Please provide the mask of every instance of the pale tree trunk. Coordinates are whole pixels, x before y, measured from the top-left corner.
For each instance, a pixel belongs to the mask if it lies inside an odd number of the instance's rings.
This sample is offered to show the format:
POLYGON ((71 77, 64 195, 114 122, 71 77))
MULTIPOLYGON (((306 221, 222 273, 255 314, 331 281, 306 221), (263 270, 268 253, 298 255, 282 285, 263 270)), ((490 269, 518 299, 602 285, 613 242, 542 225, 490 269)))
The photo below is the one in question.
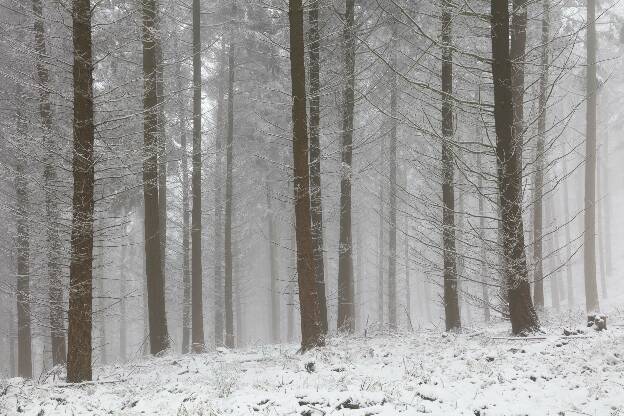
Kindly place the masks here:
POLYGON ((143 47, 144 103, 144 151, 143 174, 144 199, 145 213, 144 217, 145 249, 145 256, 147 283, 150 353, 156 354, 167 349, 169 345, 165 308, 164 279, 161 257, 161 236, 159 206, 158 177, 158 119, 156 73, 156 53, 155 25, 157 6, 155 0, 143 0, 143 20, 142 27, 143 47))
POLYGON ((314 260, 314 252, 311 227, 309 170, 308 155, 309 155, 306 107, 306 93, 304 45, 303 9, 302 0, 289 0, 289 7, 291 81, 292 93, 293 149, 294 181, 295 223, 297 250, 297 269, 301 322, 301 352, 325 344, 320 321, 320 314, 316 284, 316 278, 314 260))
MULTIPOLYGON (((478 177, 477 181, 479 225, 479 234, 481 239, 480 246, 481 267, 480 267, 482 294, 484 321, 488 324, 491 318, 489 287, 490 281, 488 269, 487 252, 487 240, 485 219, 485 203, 483 179, 485 172, 482 160, 482 146, 477 152, 477 168, 478 177)), ((476 140, 483 145, 483 131, 477 119, 476 140)), ((481 96, 479 90, 479 102, 481 96)))
POLYGON ((546 250, 549 255, 549 277, 551 301, 551 306, 555 311, 559 311, 560 306, 559 279, 559 273, 556 268, 559 266, 557 256, 555 252, 559 247, 558 244, 556 230, 556 220, 554 214, 553 196, 551 195, 546 199, 547 222, 547 226, 548 234, 545 238, 545 242, 546 250))
POLYGON ((229 348, 234 348, 234 327, 233 304, 232 242, 232 217, 233 195, 233 147, 234 125, 234 79, 235 75, 234 48, 234 36, 233 31, 230 34, 228 58, 228 79, 227 118, 228 122, 226 146, 226 178, 225 201, 225 219, 224 246, 225 268, 225 291, 224 295, 225 313, 225 345, 229 348))
POLYGON ((454 178, 453 132, 453 106, 452 99, 453 89, 452 36, 450 0, 443 0, 442 11, 442 28, 441 32, 442 48, 442 69, 441 73, 442 91, 442 172, 443 213, 442 217, 443 237, 443 262, 445 323, 447 331, 461 328, 458 293, 458 286, 454 214, 454 197, 453 182, 454 178))
MULTIPOLYGON (((603 150, 601 164, 603 192, 602 205, 604 232, 606 276, 611 276, 612 270, 612 253, 611 224, 611 197, 609 185, 608 158, 609 160, 609 121, 611 117, 611 109, 608 104, 604 106, 605 115, 604 113, 604 132, 602 136, 602 152, 603 150)), ((604 294, 605 299, 608 295, 608 291, 607 290, 604 294)))
POLYGON ((309 45, 309 93, 310 109, 309 122, 310 158, 310 172, 312 231, 313 235, 315 268, 321 323, 323 334, 327 334, 328 330, 326 293, 324 269, 323 217, 322 208, 321 167, 320 128, 320 45, 319 22, 319 0, 312 0, 309 5, 308 19, 309 23, 308 35, 309 45))
MULTIPOLYGON (((96 248, 97 252, 94 258, 96 264, 95 269, 95 276, 96 290, 95 294, 96 304, 96 309, 95 313, 96 317, 96 328, 98 329, 97 342, 95 342, 96 347, 99 351, 99 363, 97 364, 103 365, 107 364, 106 344, 106 323, 107 323, 105 315, 106 307, 104 299, 105 299, 105 295, 104 278, 105 274, 104 269, 105 265, 104 258, 104 246, 105 242, 101 236, 97 241, 97 245, 96 248)), ((105 229, 105 224, 100 228, 105 229)))
MULTIPOLYGON (((377 256, 378 274, 377 285, 378 299, 377 303, 378 321, 380 325, 384 325, 384 250, 384 214, 383 181, 380 179, 379 190, 379 231, 377 243, 377 256)), ((382 148, 383 150, 383 143, 382 148)))
MULTIPOLYGON (((31 378, 33 373, 32 362, 31 311, 30 270, 30 241, 28 179, 26 175, 27 165, 25 158, 18 148, 16 157, 15 176, 16 204, 16 238, 17 268, 16 283, 17 317, 18 361, 18 377, 31 378)), ((26 121, 21 113, 17 113, 17 120, 18 126, 17 131, 21 141, 26 142, 26 121)), ((22 111, 21 107, 18 112, 22 111)))
POLYGON ((586 89, 587 98, 586 105, 586 138, 585 161, 585 185, 584 208, 584 266, 586 309, 588 313, 595 312, 600 310, 596 278, 596 240, 596 210, 595 206, 596 200, 596 110, 597 105, 596 66, 596 0, 587 0, 587 36, 586 40, 587 56, 586 89))
MULTIPOLYGON (((121 362, 125 362, 127 358, 127 302, 126 298, 127 294, 127 276, 128 270, 126 266, 126 250, 128 250, 128 246, 122 239, 119 248, 119 299, 120 315, 119 338, 119 358, 121 362)), ((126 218, 126 214, 124 209, 122 216, 122 218, 126 218)), ((121 237, 125 239, 125 235, 121 237)))
POLYGON ((267 214, 269 233, 269 253, 270 275, 270 292, 271 314, 271 339, 273 343, 279 343, 281 339, 280 328, 280 304, 279 283, 280 279, 279 274, 279 266, 277 248, 277 231, 275 221, 275 214, 274 214, 271 201, 272 199, 270 188, 267 188, 267 214))
POLYGON ((62 276, 60 256, 61 244, 58 227, 60 222, 58 206, 54 189, 57 179, 56 170, 52 159, 54 154, 54 143, 52 133, 52 114, 50 102, 49 73, 45 60, 47 53, 42 4, 41 0, 32 0, 32 6, 34 18, 35 50, 37 55, 36 68, 39 87, 39 109, 47 153, 45 159, 44 175, 45 187, 45 204, 47 223, 48 262, 49 308, 50 332, 52 347, 52 357, 54 366, 66 363, 66 351, 64 321, 63 317, 64 309, 62 286, 62 276))
POLYGON ((340 228, 338 262, 338 314, 337 329, 348 332, 354 332, 353 301, 353 271, 352 248, 352 164, 353 142, 354 107, 355 69, 355 35, 354 20, 355 0, 346 0, 345 23, 343 34, 345 65, 345 74, 346 82, 343 93, 344 99, 342 121, 341 175, 340 216, 340 228))
POLYGON ((397 305, 396 294, 397 288, 396 281, 397 239, 397 133, 397 104, 398 100, 397 73, 397 50, 398 44, 397 35, 397 27, 398 23, 393 23, 391 46, 391 53, 390 90, 390 141, 389 146, 390 156, 390 178, 389 213, 389 252, 388 260, 389 264, 388 277, 388 294, 389 323, 392 328, 396 328, 397 324, 397 305))
MULTIPOLYGON (((596 185, 596 189, 598 204, 596 215, 598 244, 598 257, 600 272, 600 288, 603 299, 606 299, 608 294, 607 285, 607 279, 605 255, 604 233, 605 231, 603 214, 604 210, 605 194, 602 186, 603 174, 604 171, 602 157, 597 150, 597 162, 596 185)), ((600 134, 600 144, 597 143, 597 146, 602 147, 602 143, 605 129, 601 129, 600 134)), ((602 127, 602 117, 597 113, 597 125, 602 127)))
POLYGON ((572 270, 572 259, 570 223, 569 198, 568 181, 569 181, 567 165, 567 150, 566 153, 562 159, 563 175, 565 179, 563 182, 563 210, 565 225, 566 264, 565 267, 566 271, 567 291, 567 298, 568 310, 575 304, 573 275, 572 270))
POLYGON ((204 340, 203 313, 202 264, 202 220, 201 194, 202 174, 201 125, 202 107, 201 103, 202 97, 201 62, 201 31, 200 25, 201 19, 200 0, 193 0, 192 4, 193 68, 193 119, 192 172, 192 186, 191 240, 191 276, 192 328, 191 343, 193 352, 203 352, 205 347, 204 340))
POLYGON ((532 303, 524 245, 524 232, 522 219, 521 194, 521 167, 514 148, 513 126, 514 122, 514 110, 511 84, 512 72, 509 48, 509 5, 507 0, 491 0, 492 69, 494 87, 494 113, 497 141, 496 151, 499 164, 499 191, 501 206, 503 249, 506 286, 509 305, 509 313, 514 335, 536 330, 540 326, 532 303))

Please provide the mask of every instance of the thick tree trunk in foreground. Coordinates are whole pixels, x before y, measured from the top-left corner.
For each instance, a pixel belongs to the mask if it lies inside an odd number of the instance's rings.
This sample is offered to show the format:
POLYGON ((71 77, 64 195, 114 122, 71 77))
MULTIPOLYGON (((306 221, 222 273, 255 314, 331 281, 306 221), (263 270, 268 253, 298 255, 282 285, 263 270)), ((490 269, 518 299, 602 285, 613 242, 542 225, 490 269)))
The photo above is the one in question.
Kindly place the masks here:
POLYGON ((310 113, 309 117, 310 165, 311 210, 315 268, 322 332, 327 335, 328 329, 326 292, 324 270, 323 214, 322 209, 321 166, 320 127, 320 45, 319 22, 319 0, 311 0, 309 7, 308 17, 309 23, 308 35, 309 43, 309 101, 310 113))
POLYGON ((494 86, 494 112, 496 132, 496 148, 499 165, 498 171, 500 176, 498 181, 501 204, 502 231, 504 262, 509 310, 513 334, 520 334, 536 330, 540 326, 531 298, 524 244, 524 235, 521 205, 521 167, 514 151, 513 121, 514 121, 511 80, 511 61, 509 51, 509 5, 507 0, 491 0, 492 72, 494 86))
POLYGON ((452 95, 453 91, 452 34, 450 7, 449 0, 444 0, 442 12, 442 71, 441 75, 442 87, 442 131, 443 141, 442 145, 443 207, 443 219, 442 223, 443 229, 444 297, 446 331, 461 328, 458 293, 458 282, 456 258, 455 235, 453 173, 454 166, 453 145, 453 110, 452 95))
POLYGON ((354 0, 346 0, 345 25, 343 35, 345 58, 345 74, 346 82, 343 93, 344 103, 342 124, 341 175, 340 218, 340 223, 338 277, 338 317, 337 328, 351 333, 354 329, 353 276, 352 239, 352 170, 354 102, 355 74, 354 0))
POLYGON ((233 33, 230 36, 230 40, 228 56, 228 99, 227 118, 228 122, 226 146, 226 179, 225 202, 225 219, 224 246, 225 268, 225 290, 224 297, 225 311, 225 345, 229 348, 234 348, 234 324, 233 305, 232 238, 232 217, 233 195, 233 147, 234 125, 234 79, 235 75, 234 48, 234 38, 233 33))
POLYGON ((587 37, 586 41, 587 57, 586 90, 587 97, 586 106, 586 138, 585 161, 584 229, 584 268, 585 286, 586 308, 587 312, 596 312, 600 310, 596 277, 596 240, 596 209, 595 205, 596 183, 596 111, 597 103, 596 56, 596 0, 587 0, 587 37))
POLYGON ((156 354, 167 349, 169 345, 165 308, 164 279, 161 257, 161 233, 159 215, 158 174, 158 127, 156 75, 156 49, 155 34, 156 2, 152 0, 143 0, 143 9, 142 40, 143 44, 144 108, 144 146, 143 183, 145 215, 144 214, 145 256, 147 286, 150 353, 156 354))
MULTIPOLYGON (((28 213, 29 207, 26 172, 27 166, 22 154, 16 157, 16 175, 15 179, 16 201, 16 232, 17 274, 16 278, 17 318, 18 362, 18 377, 32 378, 32 352, 31 321, 31 309, 30 300, 31 296, 30 285, 30 233, 28 213)), ((23 136, 19 139, 25 139, 26 131, 26 121, 22 119, 22 114, 17 114, 18 134, 23 136)))
POLYGON ((525 66, 524 62, 526 53, 526 41, 527 37, 526 33, 527 23, 527 0, 513 0, 512 8, 513 10, 510 42, 510 58, 512 62, 512 72, 511 76, 513 104, 514 108, 513 125, 514 155, 517 157, 519 166, 522 166, 524 119, 524 102, 525 66))
POLYGON ((397 101, 398 90, 397 83, 397 47, 398 43, 397 36, 397 24, 396 21, 393 25, 391 45, 391 75, 390 117, 390 167, 389 224, 389 248, 388 259, 389 263, 388 274, 388 306, 389 314, 388 319, 391 327, 396 329, 397 323, 397 284, 396 280, 397 246, 397 101))
POLYGON ((306 94, 304 46, 303 7, 301 0, 289 0, 290 50, 292 95, 293 145, 295 221, 297 249, 297 273, 298 279, 302 337, 300 350, 305 351, 315 347, 324 345, 324 339, 320 322, 320 315, 316 283, 310 209, 310 184, 309 180, 307 118, 306 111, 306 94))
POLYGON ((57 180, 56 170, 52 159, 54 155, 52 132, 52 114, 50 102, 49 79, 49 72, 45 62, 47 55, 45 32, 43 18, 43 10, 41 0, 32 0, 32 6, 34 18, 35 49, 37 56, 36 65, 37 79, 39 83, 39 109, 47 152, 45 161, 44 174, 45 187, 46 191, 45 198, 45 206, 47 222, 46 234, 48 249, 48 263, 49 309, 50 332, 52 347, 52 358, 54 366, 66 363, 66 351, 64 321, 63 317, 64 309, 62 286, 62 276, 60 256, 61 244, 59 233, 59 217, 56 196, 53 190, 57 180))
POLYGON ((92 288, 94 188, 94 128, 93 83, 92 72, 93 68, 91 30, 91 7, 90 0, 74 0, 72 13, 73 23, 73 47, 74 51, 73 72, 74 107, 73 122, 73 155, 72 166, 74 183, 73 187, 70 274, 68 330, 67 381, 72 383, 92 380, 91 358, 92 354, 92 288))
POLYGON ((201 244, 202 234, 202 226, 201 217, 202 213, 201 200, 201 171, 202 167, 201 134, 201 120, 202 110, 201 101, 202 97, 201 64, 201 30, 200 0, 193 0, 192 6, 193 40, 193 121, 192 186, 191 238, 192 242, 191 262, 192 298, 192 334, 191 338, 193 352, 203 352, 205 347, 204 340, 203 315, 202 263, 202 248, 201 244))

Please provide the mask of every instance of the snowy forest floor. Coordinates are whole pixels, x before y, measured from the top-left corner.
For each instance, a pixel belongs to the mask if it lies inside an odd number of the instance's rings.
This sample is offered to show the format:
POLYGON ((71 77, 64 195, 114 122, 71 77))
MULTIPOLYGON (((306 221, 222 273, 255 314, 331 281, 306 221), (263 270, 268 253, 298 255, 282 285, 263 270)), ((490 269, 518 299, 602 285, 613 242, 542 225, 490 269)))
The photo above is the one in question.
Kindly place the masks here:
POLYGON ((94 369, 95 382, 73 385, 64 384, 63 374, 49 374, 46 379, 31 382, 17 378, 0 381, 0 415, 204 415, 378 415, 413 414, 490 416, 499 415, 575 415, 624 416, 624 328, 621 317, 611 316, 608 330, 599 333, 583 327, 580 315, 572 322, 568 318, 545 324, 544 335, 536 339, 508 339, 508 324, 503 322, 485 330, 466 330, 460 334, 446 334, 440 331, 428 330, 396 334, 369 331, 368 336, 331 338, 327 347, 301 355, 297 353, 298 345, 273 345, 252 347, 234 351, 221 350, 199 355, 175 355, 140 359, 120 365, 108 365, 94 369), (562 335, 563 327, 584 329, 584 335, 569 338, 562 335))

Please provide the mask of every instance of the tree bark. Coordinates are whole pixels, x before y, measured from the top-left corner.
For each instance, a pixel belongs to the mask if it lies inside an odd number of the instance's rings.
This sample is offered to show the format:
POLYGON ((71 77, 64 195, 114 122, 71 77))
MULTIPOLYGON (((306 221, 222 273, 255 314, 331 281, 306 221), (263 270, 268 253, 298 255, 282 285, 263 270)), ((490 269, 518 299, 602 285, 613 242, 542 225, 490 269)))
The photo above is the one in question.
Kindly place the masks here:
POLYGON ((201 245, 202 231, 201 182, 202 157, 201 144, 201 121, 202 109, 201 102, 202 98, 201 93, 202 86, 201 73, 201 21, 200 0, 193 0, 192 4, 193 68, 193 140, 192 171, 192 197, 191 230, 192 250, 191 254, 192 306, 192 334, 191 338, 193 352, 203 352, 205 348, 204 339, 203 316, 202 264, 202 249, 201 245))
POLYGON ((53 144, 52 129, 52 114, 50 101, 49 78, 49 73, 45 60, 47 54, 46 41, 43 17, 43 9, 41 0, 32 0, 32 6, 34 18, 35 50, 37 55, 36 66, 37 78, 39 85, 39 109, 47 153, 45 157, 44 177, 45 185, 45 206, 47 222, 46 233, 48 248, 48 259, 49 313, 53 365, 65 364, 66 360, 65 330, 63 316, 64 312, 61 263, 60 258, 61 244, 58 227, 60 222, 56 197, 54 190, 57 179, 56 170, 52 160, 54 153, 52 149, 53 144))
POLYGON ((162 251, 159 206, 158 173, 158 119, 156 75, 156 53, 155 24, 157 7, 155 0, 143 0, 143 9, 142 40, 143 46, 144 104, 144 141, 143 186, 145 213, 144 217, 145 255, 147 286, 150 352, 156 354, 167 349, 169 345, 169 341, 165 311, 164 278, 161 259, 162 251))
POLYGON ((513 10, 512 19, 511 35, 510 56, 512 63, 512 73, 511 77, 514 112, 513 127, 514 153, 518 160, 518 166, 522 168, 523 139, 524 125, 524 100, 525 66, 524 61, 526 52, 527 4, 527 0, 513 0, 512 5, 513 10))
POLYGON ((91 7, 90 0, 74 0, 72 13, 73 23, 73 99, 73 154, 72 167, 74 184, 73 188, 70 271, 67 373, 67 382, 91 381, 92 376, 91 360, 92 350, 91 334, 92 330, 92 288, 94 185, 94 117, 93 98, 91 18, 91 7))
POLYGON ((441 74, 442 90, 442 169, 443 183, 442 187, 443 199, 443 259, 445 323, 447 331, 461 328, 458 293, 458 286, 455 233, 454 204, 454 157, 452 148, 453 142, 453 105, 452 100, 453 84, 452 39, 451 5, 449 0, 443 0, 442 9, 442 70, 441 74))
POLYGON ((311 224, 310 186, 308 157, 309 153, 308 143, 306 100, 305 62, 303 16, 303 6, 301 0, 289 0, 290 49, 292 100, 294 182, 295 220, 297 251, 297 273, 298 279, 302 337, 301 344, 301 351, 305 351, 315 347, 324 345, 324 339, 320 322, 320 314, 316 284, 316 279, 311 224))
POLYGON ((586 90, 587 97, 586 106, 586 141, 585 164, 584 228, 584 268, 586 307, 588 313, 598 312, 600 308, 596 280, 596 255, 595 251, 596 225, 595 191, 596 179, 596 109, 597 105, 596 54, 596 0, 587 0, 587 37, 586 41, 587 57, 586 90))
POLYGON ((234 342, 233 289, 232 261, 232 227, 233 183, 233 147, 234 125, 234 82, 235 78, 234 45, 234 35, 232 31, 230 38, 228 57, 228 107, 227 111, 228 123, 226 146, 226 173, 225 218, 224 248, 225 262, 225 331, 226 335, 225 344, 228 348, 234 348, 234 342))
POLYGON ((534 331, 540 326, 531 299, 524 245, 524 235, 521 205, 521 167, 518 159, 515 155, 513 129, 514 113, 511 78, 512 68, 509 49, 509 19, 508 0, 491 0, 492 69, 494 88, 494 113, 497 144, 496 149, 499 166, 499 192, 501 201, 502 235, 506 286, 513 334, 519 334, 534 331))
POLYGON ((280 323, 279 280, 280 282, 279 272, 278 255, 276 246, 277 242, 277 233, 275 221, 275 215, 272 208, 270 188, 267 188, 267 213, 269 233, 269 253, 270 275, 270 291, 271 313, 271 339, 273 343, 279 343, 281 340, 280 328, 281 322, 280 323))
POLYGON ((390 100, 390 141, 389 145, 390 157, 390 184, 389 207, 389 255, 388 260, 389 264, 388 277, 388 306, 389 314, 388 319, 391 327, 396 329, 397 323, 397 306, 396 293, 397 289, 396 280, 397 244, 397 133, 397 97, 398 93, 397 80, 397 49, 398 45, 397 34, 397 27, 398 23, 394 22, 392 27, 390 85, 391 83, 390 100))
POLYGON ((308 19, 309 23, 308 35, 309 51, 309 103, 310 113, 309 117, 310 165, 311 210, 315 268, 322 333, 327 335, 328 329, 326 292, 324 270, 323 214, 322 205, 321 170, 320 123, 320 45, 319 22, 319 0, 312 0, 309 5, 308 19))
POLYGON ((352 248, 352 169, 354 102, 355 74, 355 51, 354 16, 355 0, 346 0, 345 23, 343 34, 345 61, 345 74, 346 82, 343 93, 344 101, 342 121, 341 177, 340 214, 340 224, 338 278, 338 316, 337 329, 349 332, 354 332, 353 299, 353 271, 352 248))
MULTIPOLYGON (((383 183, 380 179, 379 188, 379 231, 377 245, 377 251, 378 273, 377 284, 378 300, 377 304, 378 320, 380 325, 384 325, 384 256, 385 258, 384 251, 384 208, 383 187, 383 183)), ((382 155, 383 153, 383 145, 382 143, 382 155)))
POLYGON ((162 42, 162 30, 161 13, 157 4, 156 7, 156 16, 154 26, 155 33, 154 37, 155 45, 155 76, 157 105, 158 157, 158 187, 159 209, 159 221, 160 243, 161 254, 160 259, 163 278, 166 274, 167 240, 167 143, 165 127, 166 123, 164 103, 164 66, 162 42))
POLYGON ((574 287, 571 259, 572 259, 570 221, 569 200, 568 179, 569 181, 567 165, 567 150, 566 153, 562 159, 563 175, 565 179, 563 182, 563 208, 565 224, 565 234, 566 256, 566 266, 567 298, 568 310, 575 304, 574 287))

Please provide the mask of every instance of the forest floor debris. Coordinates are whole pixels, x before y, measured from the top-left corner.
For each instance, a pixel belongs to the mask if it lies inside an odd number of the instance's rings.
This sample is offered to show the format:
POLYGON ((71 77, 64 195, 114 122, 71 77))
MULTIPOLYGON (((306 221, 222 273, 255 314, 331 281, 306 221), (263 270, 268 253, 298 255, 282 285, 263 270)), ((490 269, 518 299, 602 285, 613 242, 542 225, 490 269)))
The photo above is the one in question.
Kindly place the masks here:
POLYGON ((503 416, 524 415, 571 415, 624 416, 624 328, 614 325, 608 331, 592 332, 571 342, 563 342, 562 326, 546 328, 544 334, 521 344, 507 337, 504 322, 477 337, 473 333, 451 334, 429 331, 370 337, 343 337, 330 339, 327 347, 299 355, 297 345, 267 345, 233 351, 223 350, 203 354, 182 356, 173 354, 96 368, 94 382, 68 386, 58 374, 55 380, 28 381, 17 378, 0 381, 0 415, 171 415, 175 416, 262 415, 389 415, 404 414, 503 416))

